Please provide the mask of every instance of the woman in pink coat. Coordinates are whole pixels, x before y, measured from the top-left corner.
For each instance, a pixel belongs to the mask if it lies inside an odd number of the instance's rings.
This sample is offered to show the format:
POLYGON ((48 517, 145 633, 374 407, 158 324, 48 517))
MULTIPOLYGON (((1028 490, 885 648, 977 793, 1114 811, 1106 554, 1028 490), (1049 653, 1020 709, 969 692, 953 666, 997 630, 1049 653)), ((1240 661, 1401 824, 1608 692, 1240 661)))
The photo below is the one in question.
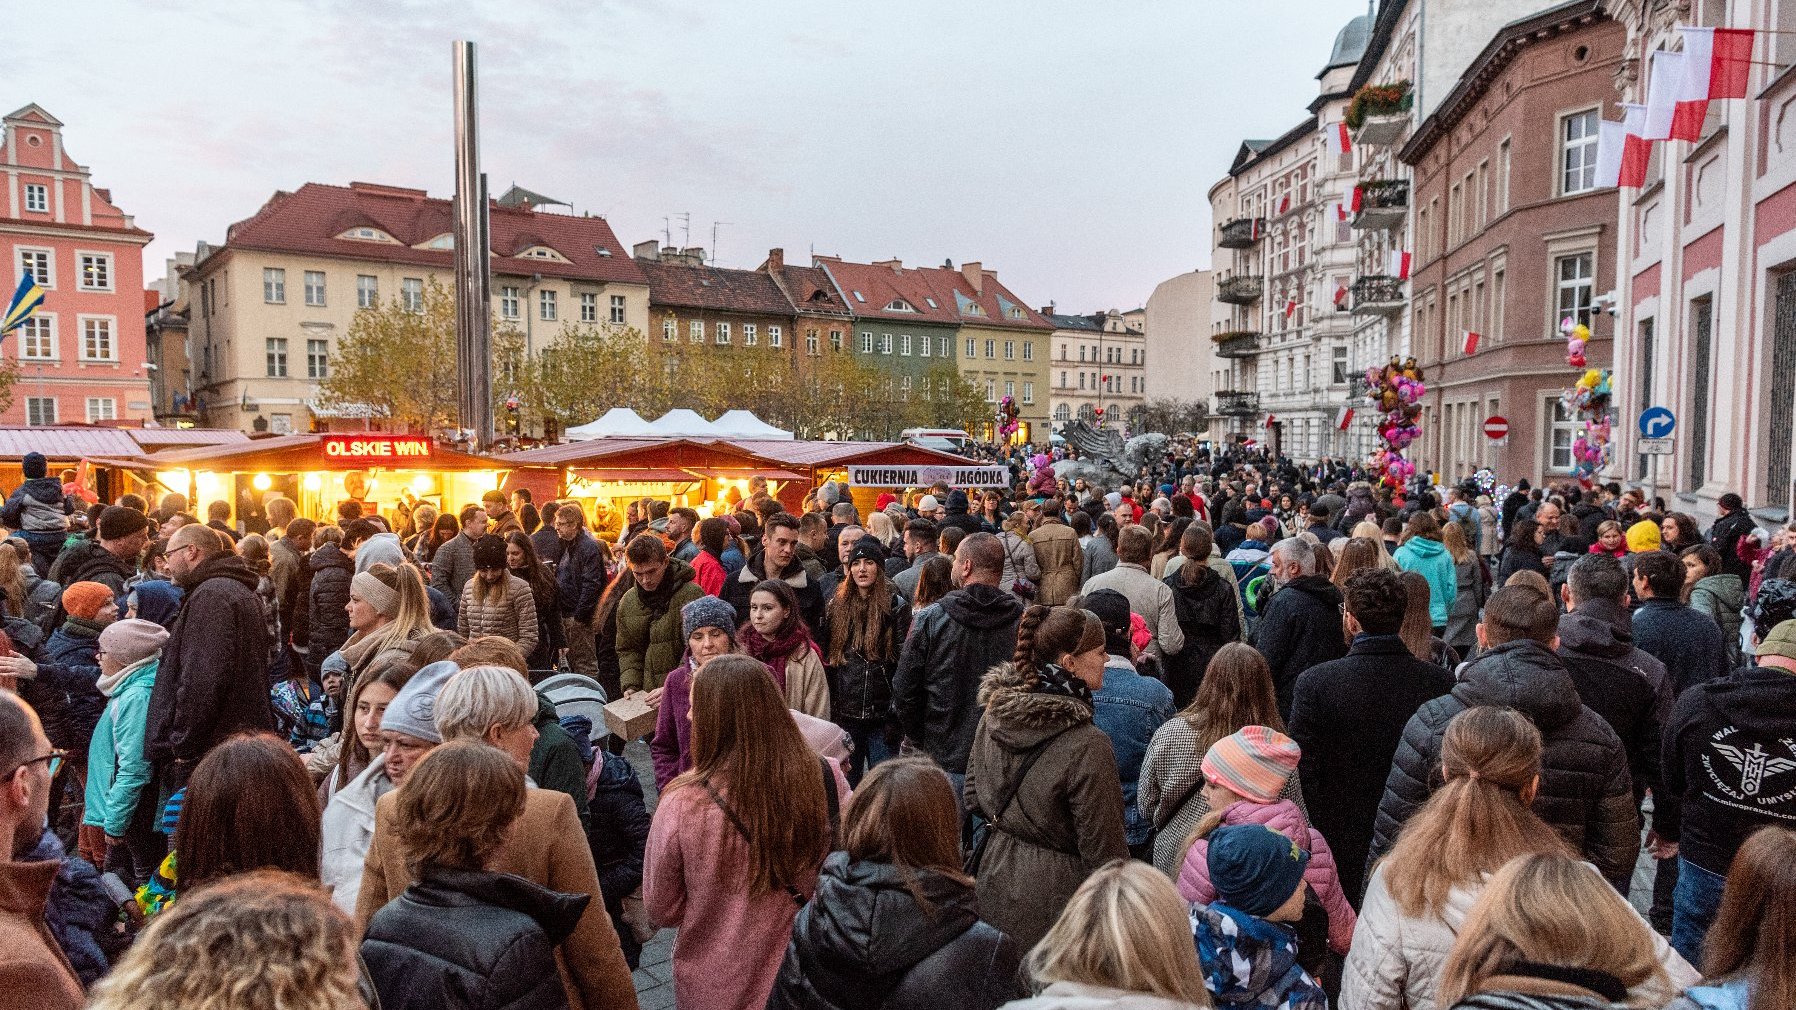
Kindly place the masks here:
POLYGON ((1178 877, 1177 888, 1186 900, 1207 905, 1218 898, 1210 880, 1207 862, 1208 835, 1220 825, 1258 824, 1288 836, 1312 856, 1303 876, 1327 912, 1329 946, 1336 954, 1347 954, 1357 918, 1343 891, 1330 847, 1320 833, 1311 828, 1295 803, 1279 796, 1289 778, 1295 773, 1301 752, 1296 742, 1282 733, 1263 726, 1248 726, 1213 744, 1200 765, 1205 783, 1202 791, 1211 811, 1195 829, 1178 877))

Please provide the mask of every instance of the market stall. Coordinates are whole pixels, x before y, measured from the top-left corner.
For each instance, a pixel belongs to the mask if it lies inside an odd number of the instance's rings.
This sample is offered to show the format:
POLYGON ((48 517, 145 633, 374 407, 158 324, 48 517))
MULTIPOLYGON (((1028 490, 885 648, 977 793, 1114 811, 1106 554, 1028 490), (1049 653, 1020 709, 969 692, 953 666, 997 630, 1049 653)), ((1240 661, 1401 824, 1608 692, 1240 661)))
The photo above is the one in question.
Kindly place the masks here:
POLYGON ((939 480, 964 489, 1008 486, 1008 471, 1002 466, 985 466, 961 456, 908 443, 841 441, 803 441, 768 439, 730 440, 729 445, 771 462, 806 474, 810 488, 834 480, 847 486, 860 514, 865 518, 881 493, 928 487, 939 480))

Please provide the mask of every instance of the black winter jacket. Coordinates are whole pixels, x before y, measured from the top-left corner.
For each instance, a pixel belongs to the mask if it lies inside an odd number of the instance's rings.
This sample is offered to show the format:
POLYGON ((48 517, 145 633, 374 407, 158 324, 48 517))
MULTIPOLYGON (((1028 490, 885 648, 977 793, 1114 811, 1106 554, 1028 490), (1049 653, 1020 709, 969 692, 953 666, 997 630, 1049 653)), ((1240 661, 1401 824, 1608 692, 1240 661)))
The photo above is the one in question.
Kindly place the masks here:
POLYGON ((998 587, 978 583, 954 591, 916 614, 909 639, 905 641, 893 681, 893 709, 907 737, 951 773, 963 775, 982 710, 978 700, 979 687, 988 669, 1014 658, 1017 627, 1024 609, 1018 598, 998 587))
POLYGON ((1291 714, 1295 683, 1299 675, 1316 665, 1343 657, 1347 654, 1341 614, 1342 596, 1338 589, 1322 576, 1304 576, 1293 580, 1277 590, 1266 605, 1253 642, 1266 659, 1271 671, 1281 715, 1288 723, 1291 714))
POLYGON ((1632 616, 1632 633, 1635 645, 1658 659, 1665 667, 1672 681, 1674 694, 1680 695, 1691 686, 1727 676, 1731 672, 1725 644, 1718 624, 1710 616, 1676 600, 1654 598, 1644 600, 1632 616))
POLYGON ((1582 700, 1614 729, 1627 751, 1636 802, 1650 789, 1659 792, 1662 733, 1673 704, 1672 685, 1663 663, 1634 645, 1629 617, 1624 607, 1607 600, 1581 602, 1573 612, 1560 616, 1558 654, 1566 666, 1582 700))
POLYGON ((1010 938, 979 919, 972 886, 928 870, 912 875, 885 863, 851 862, 845 851, 829 855, 819 877, 816 895, 797 913, 790 942, 767 1005, 768 1010, 941 1010, 946 1007, 991 1010, 1023 995, 1018 979, 1019 953, 1010 938), (927 912, 920 906, 906 884, 920 889, 932 908, 927 912))
POLYGON ((1492 647, 1466 668, 1450 694, 1423 705, 1409 721, 1394 758, 1376 820, 1371 859, 1388 853, 1404 823, 1441 783, 1441 741, 1450 719, 1468 708, 1484 705, 1514 708, 1530 718, 1543 735, 1541 784, 1532 808, 1625 893, 1639 850, 1639 824, 1625 750, 1619 737, 1597 713, 1581 703, 1575 684, 1561 660, 1543 644, 1523 639, 1492 647))
POLYGON ((573 541, 557 541, 560 550, 554 563, 561 614, 582 624, 589 624, 599 601, 609 581, 600 547, 589 531, 581 530, 573 541))
POLYGON ((321 663, 345 643, 350 635, 347 611, 351 582, 355 574, 353 561, 338 545, 327 543, 314 550, 306 562, 310 580, 307 590, 307 646, 306 665, 314 679, 321 679, 321 663))
POLYGON ((1496 581, 1499 587, 1506 583, 1509 577, 1519 571, 1533 571, 1545 577, 1550 573, 1541 561, 1543 548, 1530 545, 1511 544, 1502 551, 1496 575, 1496 581))
POLYGON ((572 932, 591 899, 589 895, 554 892, 518 876, 425 865, 418 880, 371 918, 360 950, 384 1010, 436 1010, 451 1007, 469 1010, 563 1010, 569 1004, 553 952, 572 932))
POLYGON ((1188 562, 1198 574, 1195 582, 1187 585, 1183 568, 1161 580, 1173 591, 1176 618, 1186 642, 1179 653, 1161 659, 1163 667, 1180 705, 1188 704, 1200 686, 1209 661, 1224 644, 1240 640, 1240 616, 1235 589, 1206 563, 1188 562))
POLYGON ((186 591, 165 646, 148 707, 145 756, 156 768, 181 767, 176 781, 184 785, 185 773, 218 743, 236 732, 274 729, 268 669, 269 640, 262 602, 256 591, 259 575, 234 554, 211 557, 180 582, 186 591))
POLYGON ((1734 574, 1741 579, 1742 585, 1750 584, 1751 566, 1739 557, 1738 545, 1741 538, 1757 529, 1757 524, 1745 510, 1737 510, 1717 519, 1709 531, 1708 542, 1720 555, 1722 574, 1734 574))
POLYGON ((1664 736, 1664 791, 1681 799, 1681 807, 1668 816, 1655 812, 1655 831, 1665 840, 1679 842, 1681 856, 1714 873, 1725 875, 1742 841, 1758 827, 1796 822, 1796 673, 1776 668, 1751 667, 1729 677, 1693 687, 1679 697, 1664 736))
MULTIPOLYGON (((65 588, 79 581, 93 581, 108 587, 123 604, 126 583, 137 575, 134 563, 116 557, 95 540, 83 540, 65 550, 52 567, 51 581, 65 588)), ((58 625, 67 616, 59 600, 53 626, 58 625)))
MULTIPOLYGON (((815 641, 822 637, 825 602, 819 583, 820 571, 815 573, 796 556, 791 570, 783 579, 794 590, 798 600, 800 616, 815 641)), ((764 551, 757 551, 748 557, 742 570, 734 577, 726 579, 720 597, 734 607, 739 626, 748 622, 750 601, 755 586, 766 579, 766 561, 764 551)))
POLYGON ((611 754, 601 747, 595 749, 595 761, 587 776, 588 805, 592 815, 587 837, 606 905, 620 939, 627 962, 633 969, 639 965, 641 947, 628 924, 622 921, 622 901, 642 887, 646 844, 651 824, 641 783, 632 765, 623 755, 611 754))
MULTIPOLYGON (((911 624, 911 606, 900 593, 892 591, 886 606, 884 648, 887 659, 870 660, 862 649, 845 648, 841 664, 828 665, 833 719, 839 723, 843 721, 881 721, 887 718, 891 709, 893 675, 901 649, 911 624)), ((819 640, 827 661, 834 629, 826 626, 819 640)))

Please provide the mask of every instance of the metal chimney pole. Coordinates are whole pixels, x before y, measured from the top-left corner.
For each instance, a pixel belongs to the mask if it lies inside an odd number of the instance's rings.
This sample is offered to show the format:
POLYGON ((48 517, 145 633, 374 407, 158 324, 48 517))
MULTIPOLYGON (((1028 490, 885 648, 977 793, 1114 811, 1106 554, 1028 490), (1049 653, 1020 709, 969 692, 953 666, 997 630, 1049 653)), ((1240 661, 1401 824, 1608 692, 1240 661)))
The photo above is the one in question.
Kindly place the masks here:
POLYGON ((479 161, 476 46, 470 41, 453 41, 455 178, 454 217, 455 290, 460 427, 471 431, 474 451, 489 451, 494 441, 491 387, 491 335, 490 331, 488 202, 479 161))

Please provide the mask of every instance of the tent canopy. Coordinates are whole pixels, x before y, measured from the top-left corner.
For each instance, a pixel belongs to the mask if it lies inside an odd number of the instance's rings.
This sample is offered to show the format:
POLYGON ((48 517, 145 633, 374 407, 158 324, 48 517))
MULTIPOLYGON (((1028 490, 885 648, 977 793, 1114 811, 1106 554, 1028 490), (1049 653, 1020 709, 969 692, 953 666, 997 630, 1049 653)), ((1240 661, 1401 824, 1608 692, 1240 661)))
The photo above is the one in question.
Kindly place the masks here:
POLYGON ((643 436, 656 434, 653 426, 632 409, 625 407, 613 407, 597 419, 587 424, 567 429, 564 433, 566 438, 576 441, 615 436, 643 436))
POLYGON ((763 421, 750 411, 742 409, 733 409, 726 412, 711 423, 721 437, 730 438, 781 440, 790 440, 794 438, 793 433, 776 427, 763 421))
POLYGON ((676 408, 669 411, 653 422, 650 434, 666 437, 714 437, 719 434, 714 426, 695 411, 685 408, 676 408))

